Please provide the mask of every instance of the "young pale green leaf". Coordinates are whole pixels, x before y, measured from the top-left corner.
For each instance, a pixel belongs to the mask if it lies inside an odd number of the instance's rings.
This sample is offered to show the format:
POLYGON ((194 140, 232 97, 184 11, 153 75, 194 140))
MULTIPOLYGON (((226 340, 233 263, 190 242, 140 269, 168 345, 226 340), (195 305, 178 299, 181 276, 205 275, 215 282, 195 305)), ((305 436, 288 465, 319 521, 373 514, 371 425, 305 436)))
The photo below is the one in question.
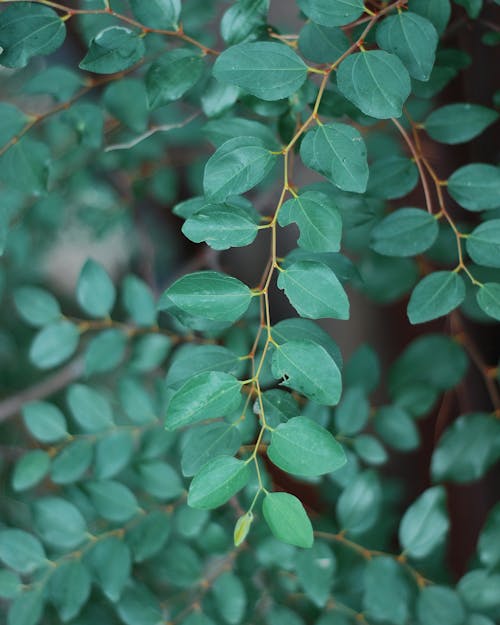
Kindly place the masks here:
POLYGON ((130 0, 131 9, 137 20, 146 26, 156 29, 173 30, 177 30, 181 9, 181 0, 149 0, 146 3, 141 0, 130 0))
POLYGON ((342 220, 338 210, 326 194, 315 191, 306 191, 300 195, 285 202, 279 211, 278 218, 279 225, 283 227, 295 223, 299 226, 300 233, 298 244, 301 248, 315 252, 339 252, 342 229, 342 220))
POLYGON ((238 408, 241 400, 241 383, 232 375, 218 371, 211 371, 197 374, 184 383, 171 399, 167 409, 165 424, 168 429, 173 430, 202 420, 226 416, 238 408))
POLYGON ((466 240, 466 248, 469 255, 475 263, 485 266, 490 267, 500 268, 500 219, 491 219, 477 226, 468 236, 466 240))
POLYGON ((205 463, 217 456, 224 455, 234 455, 242 443, 240 431, 236 427, 217 422, 200 426, 189 430, 183 444, 181 459, 181 466, 183 475, 189 477, 195 475, 205 463))
POLYGON ((14 291, 14 301, 17 310, 22 318, 30 324, 36 327, 41 327, 58 320, 61 316, 61 311, 58 301, 48 292, 43 289, 36 287, 20 287, 14 291))
POLYGON ((252 296, 250 289, 243 283, 236 278, 214 271, 200 271, 183 276, 165 291, 158 305, 159 310, 163 310, 167 298, 176 306, 186 313, 215 321, 234 322, 245 313, 250 303, 252 296))
POLYGON ((369 622, 384 622, 391 625, 405 625, 408 621, 410 610, 410 603, 411 595, 408 581, 405 575, 404 570, 396 560, 388 556, 381 556, 368 561, 364 571, 363 612, 369 622))
POLYGON ((226 203, 220 204, 207 203, 193 215, 188 218, 182 227, 182 231, 187 238, 197 243, 205 242, 215 250, 224 250, 234 247, 240 247, 248 245, 254 241, 258 233, 259 215, 248 201, 243 204, 241 201, 236 202, 229 199, 226 203))
POLYGON ((40 449, 30 451, 25 454, 16 462, 12 478, 12 486, 13 490, 18 492, 30 489, 38 483, 45 477, 49 470, 51 460, 48 453, 40 449))
POLYGON ((444 540, 450 524, 445 507, 446 503, 446 494, 443 486, 437 486, 427 490, 407 509, 402 518, 399 528, 399 540, 406 554, 417 559, 424 558, 434 551, 444 540))
POLYGON ((100 516, 107 520, 118 523, 124 523, 131 519, 139 510, 137 499, 130 489, 120 482, 109 480, 101 480, 99 481, 91 481, 85 483, 85 487, 96 510, 100 516))
POLYGON ((474 163, 462 167, 455 171, 449 179, 447 188, 449 193, 454 200, 464 208, 471 211, 477 211, 500 208, 500 167, 487 164, 478 163, 474 163))
POLYGON ((410 11, 418 14, 428 19, 434 26, 439 35, 442 35, 447 25, 451 15, 451 5, 450 0, 409 0, 408 7, 410 11))
POLYGON ((77 383, 70 386, 67 393, 67 402, 72 415, 75 420, 82 429, 87 432, 98 432, 113 426, 113 416, 110 403, 104 395, 92 388, 82 384, 77 383))
POLYGON ((24 591, 13 601, 9 609, 7 620, 7 625, 38 625, 43 615, 44 607, 44 594, 41 589, 37 589, 24 591))
POLYGON ((438 34, 432 22, 416 13, 408 12, 399 12, 388 17, 377 27, 376 36, 378 46, 384 50, 397 55, 406 67, 411 77, 421 81, 428 81, 433 68, 438 40, 438 34))
POLYGON ((311 549, 306 551, 299 551, 296 556, 295 567, 299 581, 306 594, 317 607, 323 608, 326 604, 330 595, 334 579, 334 575, 336 568, 336 559, 334 554, 328 545, 323 542, 315 541, 311 549))
POLYGON ((323 26, 312 21, 308 21, 301 30, 298 43, 301 53, 307 58, 317 63, 332 63, 345 53, 350 45, 349 39, 340 28, 323 26))
POLYGON ((397 56, 381 50, 374 50, 361 52, 348 56, 340 65, 337 72, 337 84, 342 94, 365 114, 378 119, 399 118, 402 114, 402 108, 411 91, 411 84, 408 72, 397 56))
POLYGON ((388 256, 413 256, 423 252, 433 245, 438 236, 439 230, 437 221, 433 215, 421 209, 413 208, 403 208, 395 211, 387 216, 373 229, 372 234, 371 246, 377 253, 388 256))
POLYGON ((282 385, 292 388, 309 398, 321 404, 328 405, 334 405, 338 403, 342 389, 341 374, 336 363, 324 347, 310 340, 293 340, 285 343, 274 350, 272 357, 272 373, 278 379, 282 378, 282 385))
POLYGON ((459 306, 465 298, 465 285, 463 279, 457 273, 449 271, 438 271, 428 275, 421 280, 412 292, 408 306, 408 317, 411 324, 423 323, 446 315, 459 306))
POLYGON ((144 42, 138 33, 122 26, 111 26, 101 31, 91 40, 88 52, 78 66, 84 70, 99 74, 112 74, 126 69, 132 66, 141 60, 145 53, 145 47, 144 42))
POLYGON ((60 410, 54 405, 47 402, 36 401, 24 405, 22 409, 23 420, 26 427, 33 436, 39 441, 45 443, 53 443, 65 438, 68 436, 66 421, 64 416, 60 410))
POLYGON ((54 457, 51 465, 50 476, 52 481, 56 484, 70 484, 81 479, 92 463, 93 457, 93 445, 89 440, 81 439, 76 439, 67 445, 54 457))
POLYGON ((500 321, 500 283, 484 283, 478 290, 476 294, 476 299, 479 306, 488 316, 499 321, 500 321))
POLYGON ((65 40, 66 34, 66 28, 64 22, 56 12, 49 7, 27 2, 11 3, 0 15, 0 65, 11 68, 21 68, 26 66, 31 57, 50 54, 59 48, 65 40))
POLYGON ((131 556, 129 547, 120 539, 114 536, 112 536, 96 542, 96 543, 91 549, 86 559, 86 563, 92 572, 99 586, 108 599, 113 602, 118 601, 130 576, 131 570, 131 556))
POLYGON ((332 123, 319 126, 308 132, 301 143, 300 154, 303 161, 306 166, 317 171, 325 176, 335 185, 345 191, 364 193, 366 189, 369 173, 368 169, 366 147, 362 137, 358 130, 351 126, 339 123, 332 123))
POLYGON ((378 518, 382 497, 382 489, 377 474, 370 470, 358 474, 355 478, 351 480, 338 498, 336 512, 341 528, 352 533, 363 533, 372 527, 378 518))
POLYGON ((432 456, 431 469, 432 478, 436 481, 451 481, 457 483, 464 483, 476 480, 482 477, 486 472, 500 457, 500 422, 490 415, 478 413, 461 416, 447 429, 441 438, 432 456))
POLYGON ((219 82, 234 84, 262 100, 273 101, 289 97, 301 87, 307 78, 307 67, 300 57, 287 46, 283 44, 272 42, 257 42, 253 43, 244 43, 228 48, 217 59, 213 69, 213 74, 219 82))
POLYGON ((342 26, 354 21, 363 13, 364 9, 363 0, 336 0, 334 3, 329 0, 298 0, 298 4, 303 13, 313 21, 323 26, 342 26))
POLYGON ((188 494, 188 505, 194 508, 205 509, 217 508, 225 503, 246 485, 250 478, 250 471, 247 463, 231 456, 218 456, 205 464, 196 474, 191 483, 188 494))
POLYGON ((73 504, 59 497, 44 497, 36 500, 33 506, 33 510, 34 526, 37 532, 44 541, 50 545, 63 550, 70 550, 75 548, 83 542, 87 536, 87 528, 85 520, 78 508, 73 504))
POLYGON ((497 566, 500 561, 500 504, 496 504, 489 513, 487 520, 481 531, 478 542, 478 554, 483 565, 489 568, 497 566))
POLYGON ((402 451, 410 451, 417 448, 419 444, 419 433, 414 421, 404 409, 395 405, 394 406, 388 405, 380 408, 375 415, 374 424, 375 430, 386 443, 395 449, 402 451))
POLYGON ((279 425, 272 433, 271 442, 267 450, 268 457, 276 466, 289 473, 300 476, 315 476, 333 472, 342 467, 346 461, 345 453, 342 447, 334 438, 330 432, 314 421, 306 417, 299 416, 279 425))
POLYGON ((424 123, 425 130, 434 140, 451 145, 467 142, 479 135, 490 125, 498 119, 498 113, 495 111, 486 107, 474 104, 464 103, 455 103, 450 105, 444 106, 432 112, 426 119, 424 123))
POLYGON ((201 55, 186 49, 179 48, 163 54, 156 62, 152 64, 146 76, 146 85, 149 107, 154 109, 179 99, 191 88, 197 83, 202 74, 204 65, 201 55))
POLYGON ((419 593, 416 605, 416 614, 420 625, 463 625, 466 614, 463 604, 458 594, 449 587, 433 585, 422 588, 419 593))
POLYGON ((324 263, 313 261, 299 261, 280 271, 278 279, 278 287, 284 290, 286 295, 290 302, 301 316, 314 319, 328 318, 349 319, 349 302, 346 294, 341 284, 331 269, 324 263))
POLYGON ((294 496, 290 494, 282 492, 267 493, 263 501, 262 510, 264 517, 274 536, 283 542, 304 548, 311 548, 314 540, 312 525, 300 501, 294 496))
POLYGON ((85 312, 94 317, 106 317, 110 312, 114 304, 116 295, 115 288, 108 274, 100 264, 89 258, 82 268, 78 280, 76 294, 78 302, 85 312))
POLYGON ((269 0, 239 0, 227 10, 222 17, 220 27, 222 37, 227 44, 232 45, 243 42, 246 40, 255 39, 258 29, 265 27, 269 5, 269 0))
POLYGON ((244 514, 238 518, 234 528, 233 539, 234 545, 237 547, 243 543, 247 536, 250 530, 254 517, 252 512, 249 511, 244 514))
POLYGON ((236 574, 229 571, 219 576, 215 581, 212 590, 215 600, 216 607, 224 622, 230 625, 238 625, 244 617, 247 604, 247 598, 244 584, 236 574))
POLYGON ((9 567, 22 574, 30 574, 47 564, 47 560, 43 546, 36 537, 22 530, 16 529, 2 529, 0 532, 0 560, 9 567))
POLYGON ((31 345, 29 355, 32 363, 41 369, 48 369, 56 366, 67 360, 75 351, 79 342, 79 332, 77 326, 67 320, 62 320, 46 326, 36 335, 31 345))
POLYGON ((67 561, 58 566, 51 576, 48 585, 48 596, 50 601, 55 607, 61 620, 66 622, 76 617, 87 600, 90 594, 91 588, 91 579, 88 570, 80 560, 67 561))
POLYGON ((221 145, 206 163, 203 182, 204 191, 210 201, 217 203, 226 201, 229 196, 241 194, 253 188, 268 175, 276 161, 277 156, 269 150, 261 139, 254 137, 247 137, 243 136, 230 139, 221 145))

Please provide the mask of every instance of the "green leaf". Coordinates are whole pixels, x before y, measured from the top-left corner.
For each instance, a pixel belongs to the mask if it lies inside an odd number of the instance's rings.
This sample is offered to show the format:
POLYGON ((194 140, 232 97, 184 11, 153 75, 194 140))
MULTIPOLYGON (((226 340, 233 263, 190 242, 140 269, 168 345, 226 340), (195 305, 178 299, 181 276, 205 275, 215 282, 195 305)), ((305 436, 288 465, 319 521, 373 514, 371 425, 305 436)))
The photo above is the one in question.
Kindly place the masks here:
POLYGON ((105 269, 99 264, 92 259, 88 259, 82 268, 79 276, 76 291, 77 300, 82 309, 91 316, 99 318, 108 316, 114 304, 116 295, 115 288, 111 279, 105 269))
POLYGON ((247 602, 245 587, 239 577, 233 573, 228 571, 219 576, 215 581, 212 590, 215 600, 216 607, 223 620, 230 625, 236 625, 241 622, 245 614, 247 602))
POLYGON ((451 15, 451 5, 449 0, 409 0, 408 7, 410 11, 418 14, 432 22, 439 35, 442 35, 447 25, 451 15))
POLYGON ((306 417, 299 416, 279 425, 272 433, 271 442, 267 450, 268 457, 276 466, 289 473, 300 476, 315 476, 333 472, 342 467, 346 461, 345 453, 342 447, 334 438, 330 432, 314 421, 306 417))
POLYGON ((298 244, 301 248, 315 252, 339 252, 342 229, 342 221, 339 211, 326 194, 314 191, 306 191, 300 195, 285 202, 279 211, 278 218, 279 225, 283 227, 295 223, 299 226, 300 233, 298 244))
POLYGON ((220 371, 211 371, 197 374, 184 383, 171 399, 167 409, 165 422, 167 429, 173 430, 203 420, 225 416, 238 409, 241 401, 241 382, 231 375, 220 371))
POLYGON ((409 615, 410 605, 410 590, 402 568, 399 563, 389 556, 381 556, 368 561, 365 568, 364 577, 363 612, 369 622, 376 621, 381 621, 390 625, 406 625, 409 615))
POLYGON ((186 49, 177 48, 162 55, 156 62, 152 64, 146 75, 146 86, 150 110, 154 109, 179 99, 198 82, 202 74, 204 66, 203 58, 198 54, 186 49))
POLYGON ((51 480, 56 484, 68 484, 78 481, 85 473, 91 465, 93 458, 93 446, 90 441, 83 439, 77 439, 65 446, 54 458, 51 467, 51 480))
POLYGON ((127 532, 126 537, 128 543, 133 553, 135 562, 142 562, 158 553, 162 550, 170 534, 171 528, 171 523, 164 513, 159 511, 153 511, 142 519, 127 532))
POLYGON ((36 625, 42 617, 44 608, 44 594, 42 590, 37 589, 22 592, 13 602, 9 609, 7 620, 7 625, 36 625))
MULTIPOLYGON (((291 418, 299 415, 299 405, 290 393, 277 389, 272 389, 262 393, 262 403, 267 424, 272 427, 276 427, 281 423, 288 421, 291 418)), ((258 400, 255 405, 255 409, 260 409, 258 400)))
POLYGON ((360 534, 371 528, 378 519, 380 506, 382 497, 382 489, 377 474, 370 470, 358 474, 355 478, 351 480, 338 498, 336 512, 341 528, 355 534, 360 534))
MULTIPOLYGON (((29 118, 23 112, 13 105, 1 101, 0 106, 0 147, 5 145, 22 130, 29 120, 29 118)), ((2 57, 0 53, 0 62, 2 57)))
POLYGON ((477 211, 500 208, 500 168, 492 165, 479 163, 474 163, 462 167, 455 171, 449 179, 447 188, 449 193, 454 200, 464 208, 471 211, 477 211))
POLYGON ((98 584, 108 599, 113 602, 118 601, 130 576, 131 570, 131 556, 129 548, 123 541, 116 537, 112 536, 101 540, 94 545, 86 558, 86 562, 89 566, 98 584))
POLYGON ((171 339, 167 336, 157 333, 147 334, 139 338, 134 342, 132 356, 129 365, 130 369, 136 372, 148 372, 153 370, 160 366, 168 354, 172 345, 171 339))
POLYGON ((212 73, 219 82, 234 84, 262 100, 273 101, 289 97, 301 87, 307 78, 307 67, 297 54, 284 44, 271 42, 257 42, 253 43, 243 43, 229 48, 220 54, 215 63, 212 73))
POLYGON ((325 176, 335 185, 345 191, 364 193, 366 189, 369 175, 366 148, 363 138, 357 129, 349 125, 338 123, 323 124, 306 133, 300 148, 301 159, 307 167, 317 171, 325 176))
POLYGON ((415 188, 419 180, 419 176, 418 169, 413 160, 406 157, 394 156, 389 156, 375 161, 370 167, 370 177, 367 190, 369 195, 385 199, 396 199, 405 196, 415 188))
POLYGON ((267 493, 263 501, 262 510, 264 517, 274 536, 280 540, 286 543, 305 548, 311 548, 314 540, 312 525, 300 501, 293 495, 282 492, 276 492, 274 493, 267 493))
POLYGON ((84 565, 79 561, 63 562, 53 573, 50 578, 48 586, 48 593, 51 603, 55 606, 62 621, 66 622, 76 617, 87 600, 90 594, 91 588, 91 579, 88 571, 84 565))
POLYGON ((455 0, 455 3, 460 5, 464 7, 468 15, 472 19, 476 19, 482 11, 483 7, 483 0, 455 0))
POLYGON ((22 591, 22 581, 19 576, 15 573, 11 571, 7 570, 0 570, 0 597, 3 599, 15 599, 22 591))
POLYGON ((127 466, 131 459, 134 451, 134 440, 132 434, 127 431, 116 431, 101 439, 96 443, 95 452, 96 452, 94 469, 95 475, 98 479, 107 479, 113 477, 120 472, 127 466))
POLYGON ((399 528, 399 540, 406 554, 417 559, 424 558, 430 554, 443 542, 448 531, 450 524, 445 507, 446 494, 442 485, 428 489, 407 509, 402 518, 399 528))
POLYGON ((20 2, 9 5, 0 15, 0 64, 6 67, 15 68, 21 68, 26 66, 31 57, 39 55, 48 55, 58 49, 64 42, 66 35, 66 29, 64 23, 56 12, 48 7, 27 2, 20 2))
POLYGON ((14 291, 14 301, 17 310, 21 317, 28 323, 36 327, 41 327, 58 320, 61 316, 61 312, 59 304, 55 298, 48 292, 43 289, 36 287, 20 287, 14 291))
POLYGON ((380 408, 375 415, 374 426, 376 431, 384 441, 393 448, 400 451, 410 451, 416 449, 419 445, 420 440, 419 436, 419 432, 413 420, 406 411, 398 406, 387 405, 380 408))
POLYGON ((324 347, 310 340, 299 340, 286 342, 274 351, 272 357, 272 372, 275 378, 282 379, 282 385, 292 388, 309 398, 321 404, 334 405, 338 403, 342 389, 341 375, 336 363, 324 347))
POLYGON ((347 389, 343 394, 341 401, 337 407, 334 414, 335 427, 339 433, 349 436, 356 434, 363 429, 369 419, 370 405, 362 388, 356 387, 347 389))
POLYGON ((296 556, 295 567, 299 582, 306 594, 317 607, 322 608, 325 606, 329 598, 333 583, 334 575, 336 568, 336 558, 329 546, 320 541, 315 541, 310 550, 304 551, 299 551, 296 556))
POLYGON ((215 321, 234 322, 245 313, 250 303, 252 296, 250 289, 243 283, 236 278, 214 271, 200 271, 183 276, 167 289, 161 298, 158 307, 162 311, 169 300, 180 309, 189 314, 215 321))
POLYGON ((479 289, 476 294, 476 299, 479 306, 488 316, 500 321, 500 283, 485 283, 479 289))
POLYGON ((341 284, 331 269, 324 263, 313 261, 299 261, 292 264, 286 269, 280 271, 278 279, 278 287, 284 290, 286 295, 290 302, 302 317, 317 319, 326 318, 349 319, 349 301, 341 284))
POLYGON ((312 21, 308 21, 303 27, 300 32, 298 42, 301 53, 307 58, 317 63, 333 63, 348 50, 350 43, 347 37, 340 28, 323 26, 312 21))
POLYGON ((500 504, 496 504, 490 511, 485 524, 479 536, 477 550, 481 561, 483 565, 489 568, 494 568, 500 561, 500 504))
POLYGON ((428 81, 433 68, 438 40, 438 34, 432 23, 426 18, 411 12, 398 12, 398 14, 387 17, 378 27, 376 33, 376 39, 379 47, 398 56, 406 67, 411 77, 421 81, 428 81))
POLYGON ((0 178, 6 185, 23 192, 38 195, 47 191, 51 162, 51 155, 48 146, 29 137, 23 137, 8 149, 5 153, 0 156, 0 178))
POLYGON ((482 477, 486 472, 500 457, 500 422, 490 415, 484 414, 470 414, 458 418, 445 432, 441 438, 432 456, 431 469, 432 476, 435 481, 451 481, 457 483, 464 483, 476 480, 482 477))
POLYGON ((141 0, 131 0, 130 3, 132 11, 138 21, 147 26, 155 29, 174 30, 178 30, 178 24, 181 11, 181 0, 149 0, 146 4, 141 0))
POLYGON ((197 472, 190 485, 188 495, 188 505, 194 508, 205 509, 217 508, 225 503, 246 485, 250 478, 250 472, 247 462, 226 455, 216 457, 209 461, 197 472))
POLYGON ((500 574, 492 573, 479 569, 468 572, 459 582, 457 589, 467 608, 476 611, 490 613, 498 609, 498 589, 500 582, 500 574))
POLYGON ((103 95, 103 103, 111 115, 135 132, 142 133, 147 129, 149 112, 146 89, 143 81, 132 78, 123 78, 118 81, 111 83, 106 89, 103 95))
POLYGON ((466 243, 466 248, 469 255, 473 261, 480 265, 491 267, 500 268, 500 219, 491 219, 479 225, 467 236, 466 243))
POLYGON ((67 394, 67 402, 72 415, 75 420, 82 429, 86 432, 98 432, 113 426, 113 417, 111 407, 106 397, 99 392, 83 384, 74 384, 69 387, 67 394))
POLYGON ((20 460, 16 462, 12 478, 12 486, 13 490, 18 492, 30 489, 38 483, 45 477, 49 470, 51 460, 49 454, 42 450, 34 450, 28 452, 22 456, 20 460))
POLYGON ((366 464, 378 466, 385 463, 388 458, 388 454, 382 444, 373 436, 367 434, 363 434, 355 437, 353 444, 353 449, 366 464))
POLYGON ((111 26, 101 31, 91 40, 88 52, 78 66, 84 70, 99 74, 112 74, 129 68, 141 60, 145 53, 145 48, 143 40, 138 33, 122 26, 111 26))
POLYGON ((462 278, 457 273, 449 271, 438 271, 430 274, 425 277, 420 281, 412 292, 408 306, 408 317, 411 324, 423 323, 446 315, 459 306, 465 298, 465 285, 462 278))
POLYGON ((83 83, 82 77, 65 66, 53 65, 38 72, 34 75, 23 85, 22 89, 24 93, 37 95, 40 94, 48 94, 54 97, 57 101, 63 102, 68 100, 82 87, 83 83))
POLYGON ((170 363, 165 382, 169 388, 177 389, 185 383, 190 378, 199 373, 213 371, 222 371, 236 376, 240 367, 240 362, 234 353, 225 347, 218 345, 191 345, 185 345, 176 351, 170 363))
POLYGON ((78 508, 70 502, 58 497, 47 497, 36 500, 33 506, 33 513, 35 529, 44 541, 50 545, 61 549, 68 550, 74 549, 85 540, 87 533, 87 529, 85 520, 78 508))
POLYGON ((127 625, 158 625, 163 621, 162 609, 158 598, 147 586, 134 582, 127 587, 127 592, 123 593, 116 609, 121 621, 127 625))
POLYGON ((197 243, 205 242, 215 250, 224 250, 234 247, 240 247, 248 245, 254 241, 258 232, 259 216, 251 204, 245 200, 236 202, 229 200, 225 203, 218 204, 207 203, 188 218, 182 227, 182 231, 187 238, 197 243))
MULTIPOLYGON (((369 345, 363 344, 352 354, 345 368, 344 375, 344 379, 346 387, 357 386, 364 390, 366 393, 370 393, 376 389, 380 382, 381 370, 380 362, 376 351, 369 345)), ((359 398, 359 400, 353 407, 360 406, 359 412, 363 413, 365 409, 368 413, 368 408, 363 405, 363 398, 359 398)))
POLYGON ((121 329, 111 328, 100 333, 89 341, 85 354, 85 372, 87 376, 116 369, 123 359, 127 345, 127 336, 121 329))
POLYGON ((86 482, 85 487, 90 496, 90 498, 99 515, 112 522, 123 523, 128 521, 140 510, 135 496, 130 489, 120 482, 109 480, 99 480, 101 481, 86 482))
POLYGON ((188 431, 182 447, 181 464, 182 472, 184 476, 190 477, 196 474, 206 462, 218 456, 235 454, 241 444, 241 435, 239 430, 233 426, 229 426, 225 423, 212 423, 193 428, 188 431))
POLYGON ((147 284, 142 280, 133 275, 127 275, 124 279, 122 285, 122 293, 123 305, 136 325, 148 327, 156 325, 156 307, 153 293, 147 284))
POLYGON ((407 70, 397 56, 380 50, 373 50, 353 54, 346 58, 340 65, 337 72, 337 84, 342 94, 365 114, 378 119, 399 118, 402 114, 402 108, 411 91, 411 83, 407 70))
POLYGON ((256 37, 255 31, 265 26, 267 15, 269 8, 269 0, 238 0, 223 14, 220 24, 221 35, 225 42, 231 45, 239 43, 256 37))
POLYGON ((416 610, 418 621, 421 625, 463 625, 466 615, 464 607, 458 594, 450 588, 443 586, 438 586, 434 585, 425 587, 421 589, 417 599, 416 610))
POLYGON ((430 137, 439 142, 453 145, 469 141, 479 135, 490 125, 498 119, 498 113, 495 111, 486 107, 474 104, 464 103, 457 103, 444 106, 432 112, 426 119, 424 123, 424 127, 430 137))
POLYGON ((23 420, 26 427, 33 436, 39 441, 46 443, 53 443, 65 438, 68 436, 66 421, 64 416, 60 410, 54 405, 47 402, 35 401, 24 405, 22 409, 23 420))
POLYGON ((184 487, 178 473, 169 465, 161 460, 154 461, 144 462, 138 465, 137 470, 140 485, 142 489, 160 501, 169 501, 177 499, 184 493, 184 487))
POLYGON ((44 549, 38 539, 30 534, 19 529, 2 529, 0 532, 0 560, 9 567, 22 574, 30 574, 47 564, 47 560, 44 549))
POLYGON ((323 26, 342 26, 350 23, 356 20, 364 11, 363 0, 336 0, 334 3, 329 0, 298 0, 298 4, 303 13, 312 20, 323 26))
POLYGON ((75 351, 79 342, 79 334, 77 326, 70 322, 65 320, 61 320, 44 327, 35 337, 31 345, 29 356, 32 363, 36 366, 42 369, 48 369, 56 366, 67 360, 75 351))
POLYGON ((251 189, 264 179, 270 172, 277 158, 266 146, 261 139, 254 137, 247 137, 243 136, 230 139, 222 144, 209 159, 205 165, 203 184, 205 193, 211 202, 224 202, 229 196, 241 194, 251 189))
POLYGON ((395 211, 387 216, 373 229, 372 234, 371 246, 377 253, 388 256, 413 256, 423 252, 433 245, 438 236, 439 230, 437 221, 433 215, 421 209, 413 208, 403 208, 395 211))
MULTIPOLYGON (((272 128, 254 120, 236 117, 224 117, 223 119, 211 120, 204 125, 203 130, 204 135, 217 147, 221 145, 226 141, 234 137, 243 136, 253 137, 261 139, 266 147, 276 151, 280 149, 280 145, 276 138, 272 128)), ((174 212, 184 217, 191 216, 180 214, 174 207, 174 212)), ((205 202, 202 197, 200 207, 205 202)))

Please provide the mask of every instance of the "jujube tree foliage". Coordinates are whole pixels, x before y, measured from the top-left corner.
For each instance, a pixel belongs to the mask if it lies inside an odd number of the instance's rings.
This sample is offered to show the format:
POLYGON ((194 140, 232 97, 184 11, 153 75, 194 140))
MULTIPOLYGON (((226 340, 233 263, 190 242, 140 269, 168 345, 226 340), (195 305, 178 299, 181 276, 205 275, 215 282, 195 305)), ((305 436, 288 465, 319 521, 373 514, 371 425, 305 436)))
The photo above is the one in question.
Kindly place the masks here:
POLYGON ((0 107, 0 284, 2 307, 0 370, 5 382, 0 410, 4 443, 2 518, 0 529, 0 594, 7 624, 199 625, 257 623, 269 625, 492 625, 500 619, 500 507, 492 507, 479 534, 474 557, 458 576, 450 565, 448 486, 481 481, 500 458, 500 404, 498 363, 487 361, 467 331, 472 323, 491 328, 500 320, 500 169, 494 162, 467 162, 446 176, 436 153, 442 155, 496 127, 498 100, 440 103, 439 94, 475 60, 448 43, 459 28, 479 29, 493 55, 499 28, 481 14, 494 11, 495 0, 310 0, 285 3, 282 23, 269 23, 269 1, 91 0, 69 2, 1 0, 0 61, 4 95, 0 107), (355 290, 382 306, 397 304, 401 321, 419 329, 385 371, 377 351, 361 338, 347 359, 319 319, 339 319, 348 331, 355 290), (110 271, 89 251, 71 296, 48 279, 44 261, 70 229, 91 232, 96 241, 118 230, 130 249, 126 271, 110 271), (433 445, 423 489, 409 500, 397 471, 384 469, 394 454, 405 454, 433 445), (150 224, 147 244, 141 231, 141 216, 153 204, 170 225, 165 242, 150 224), (480 376, 485 398, 461 410, 460 397, 472 369, 480 376), (438 419, 435 441, 421 438, 428 418, 438 419), (193 256, 181 261, 179 226, 193 256), (252 246, 247 256, 224 252, 252 246), (260 275, 250 284, 248 264, 260 275))

